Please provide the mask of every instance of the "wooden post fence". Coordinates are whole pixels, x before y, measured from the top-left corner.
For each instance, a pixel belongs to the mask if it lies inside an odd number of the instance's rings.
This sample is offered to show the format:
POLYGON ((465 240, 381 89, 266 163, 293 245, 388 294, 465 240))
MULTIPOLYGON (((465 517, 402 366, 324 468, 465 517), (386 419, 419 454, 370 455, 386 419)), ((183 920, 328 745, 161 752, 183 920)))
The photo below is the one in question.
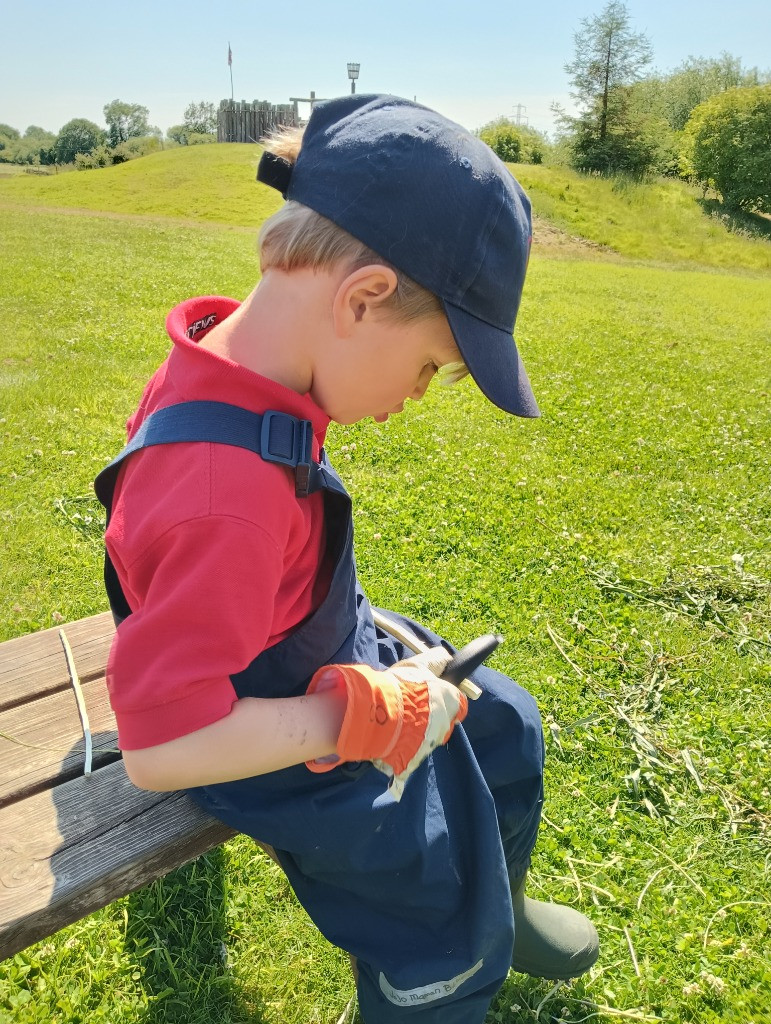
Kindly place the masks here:
POLYGON ((279 126, 296 126, 298 122, 295 104, 272 104, 267 101, 235 101, 226 99, 221 101, 218 113, 217 142, 256 143, 279 126))

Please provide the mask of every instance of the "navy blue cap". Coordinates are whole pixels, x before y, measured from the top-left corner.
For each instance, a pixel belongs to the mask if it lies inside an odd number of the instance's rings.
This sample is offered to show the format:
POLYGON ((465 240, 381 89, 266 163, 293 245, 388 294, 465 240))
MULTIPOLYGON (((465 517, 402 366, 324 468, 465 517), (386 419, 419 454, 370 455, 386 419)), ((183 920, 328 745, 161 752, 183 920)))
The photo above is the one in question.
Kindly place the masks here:
POLYGON ((398 97, 383 95, 350 95, 314 106, 295 166, 266 153, 261 160, 257 178, 279 189, 285 197, 309 207, 338 225, 441 300, 457 344, 470 373, 484 394, 501 409, 526 418, 540 414, 512 335, 523 288, 532 235, 529 199, 505 166, 485 143, 454 122, 423 106, 398 97))

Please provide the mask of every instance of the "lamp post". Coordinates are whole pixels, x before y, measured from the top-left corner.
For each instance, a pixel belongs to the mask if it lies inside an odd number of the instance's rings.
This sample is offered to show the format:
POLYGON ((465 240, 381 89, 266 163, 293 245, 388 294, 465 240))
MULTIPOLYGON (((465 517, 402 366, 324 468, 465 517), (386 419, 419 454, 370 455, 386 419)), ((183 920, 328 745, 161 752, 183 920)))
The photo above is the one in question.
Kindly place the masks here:
POLYGON ((349 63, 347 65, 348 76, 351 82, 351 95, 355 94, 356 89, 355 88, 356 81, 359 77, 360 63, 349 63))

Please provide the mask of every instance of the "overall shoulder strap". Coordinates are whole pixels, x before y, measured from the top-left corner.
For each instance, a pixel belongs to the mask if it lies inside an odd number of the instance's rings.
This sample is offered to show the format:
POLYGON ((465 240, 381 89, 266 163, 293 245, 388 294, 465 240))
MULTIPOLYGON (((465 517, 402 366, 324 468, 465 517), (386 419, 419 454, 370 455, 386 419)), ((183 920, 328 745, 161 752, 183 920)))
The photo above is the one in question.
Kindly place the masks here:
MULTIPOLYGON (((146 418, 138 430, 120 453, 95 479, 94 486, 97 497, 106 510, 109 523, 115 486, 121 465, 130 455, 143 448, 164 444, 184 442, 208 442, 232 445, 250 450, 266 461, 282 464, 294 469, 296 495, 303 498, 323 486, 318 464, 311 459, 313 431, 311 422, 280 412, 270 411, 260 414, 226 403, 210 401, 192 401, 161 408, 146 418)), ((131 613, 109 556, 105 552, 105 584, 115 619, 123 619, 131 613)))
POLYGON ((191 401, 162 408, 148 416, 121 452, 96 478, 94 486, 98 499, 109 511, 116 479, 121 465, 128 456, 143 448, 164 444, 183 442, 209 442, 232 445, 250 450, 267 461, 283 464, 295 469, 295 489, 298 497, 304 497, 318 488, 316 465, 311 458, 313 436, 312 423, 281 412, 270 411, 260 414, 226 403, 210 401, 191 401))

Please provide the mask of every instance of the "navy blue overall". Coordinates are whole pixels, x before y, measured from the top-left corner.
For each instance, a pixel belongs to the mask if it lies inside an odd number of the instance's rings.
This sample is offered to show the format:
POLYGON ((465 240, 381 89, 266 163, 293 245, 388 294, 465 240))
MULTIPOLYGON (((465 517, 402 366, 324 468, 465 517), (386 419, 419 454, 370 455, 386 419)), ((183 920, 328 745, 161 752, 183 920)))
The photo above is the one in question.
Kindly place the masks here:
MULTIPOLYGON (((323 775, 312 773, 303 764, 261 776, 190 790, 193 800, 233 828, 273 846, 298 898, 327 940, 358 958, 360 1010, 367 1024, 387 1024, 408 1019, 419 1024, 480 1024, 511 963, 514 929, 509 881, 526 870, 538 828, 542 798, 543 739, 539 715, 530 695, 507 677, 483 667, 472 678, 484 691, 446 746, 438 748, 410 779, 398 804, 386 791, 387 778, 368 762, 342 765, 323 775)), ((412 653, 374 625, 370 606, 356 579, 350 499, 323 452, 320 464, 309 462, 310 425, 283 414, 258 415, 217 403, 187 403, 151 415, 121 455, 97 478, 96 490, 109 511, 119 464, 140 446, 184 440, 209 440, 249 447, 262 457, 294 468, 299 494, 323 488, 330 552, 335 564, 329 592, 321 607, 288 638, 261 653, 246 669, 231 678, 238 696, 278 697, 303 695, 314 672, 323 663, 362 663, 385 668, 412 653)), ((130 612, 109 563, 106 572, 111 604, 118 620, 130 612)), ((412 621, 390 613, 429 645, 449 644, 412 621)))

